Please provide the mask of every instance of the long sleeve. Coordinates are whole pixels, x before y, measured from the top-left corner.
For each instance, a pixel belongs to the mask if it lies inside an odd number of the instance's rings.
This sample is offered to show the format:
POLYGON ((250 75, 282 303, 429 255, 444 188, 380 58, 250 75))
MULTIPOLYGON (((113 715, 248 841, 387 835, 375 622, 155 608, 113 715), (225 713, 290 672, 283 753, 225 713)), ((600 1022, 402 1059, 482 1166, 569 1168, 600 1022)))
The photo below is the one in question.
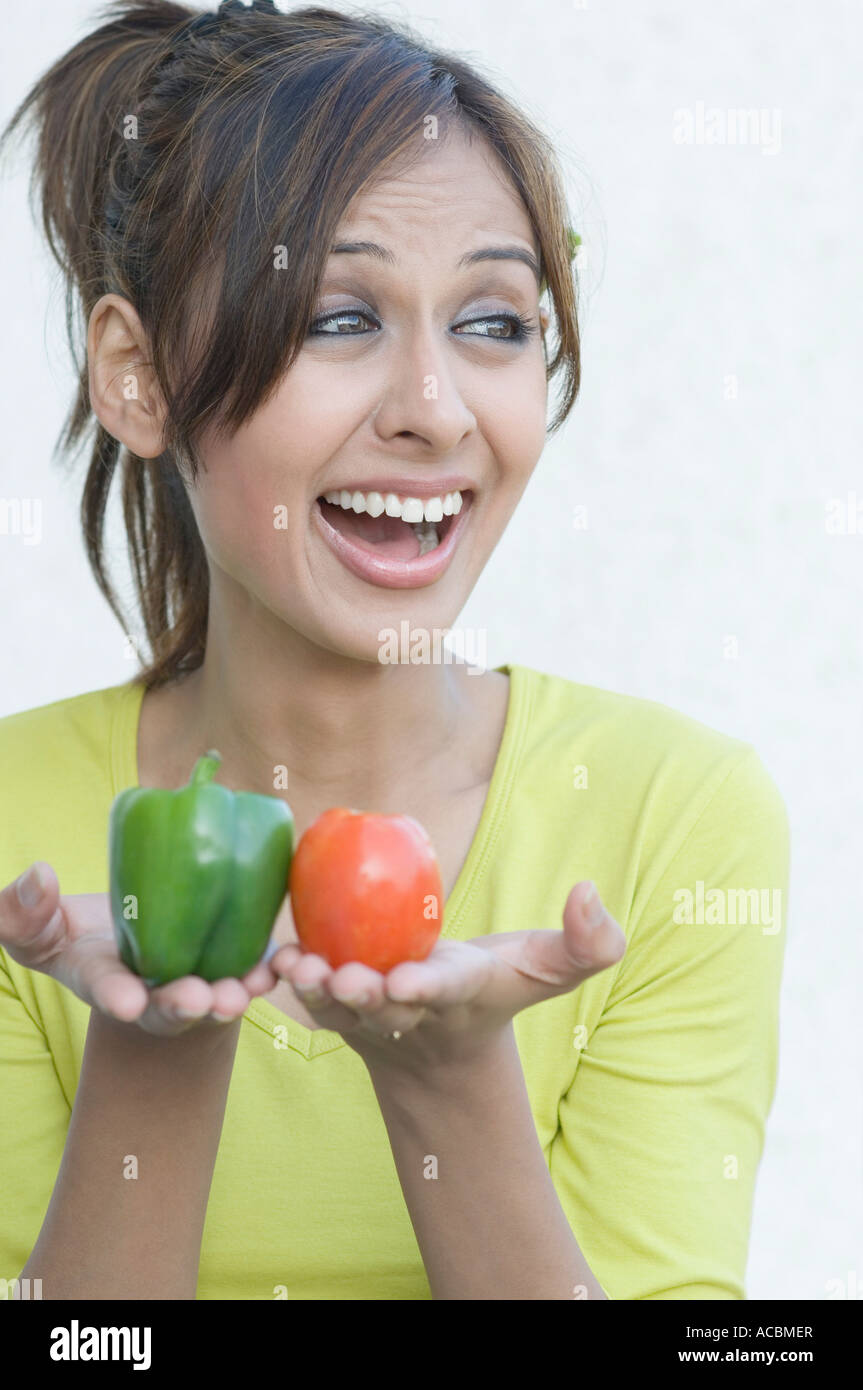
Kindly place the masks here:
POLYGON ((786 929, 790 847, 787 813, 778 790, 755 751, 747 745, 658 877, 638 918, 629 924, 627 952, 600 1019, 580 1052, 575 1077, 559 1108, 560 1129, 551 1146, 550 1171, 583 1252, 610 1299, 745 1299, 744 1283, 755 1182, 777 1079, 780 989, 786 929))

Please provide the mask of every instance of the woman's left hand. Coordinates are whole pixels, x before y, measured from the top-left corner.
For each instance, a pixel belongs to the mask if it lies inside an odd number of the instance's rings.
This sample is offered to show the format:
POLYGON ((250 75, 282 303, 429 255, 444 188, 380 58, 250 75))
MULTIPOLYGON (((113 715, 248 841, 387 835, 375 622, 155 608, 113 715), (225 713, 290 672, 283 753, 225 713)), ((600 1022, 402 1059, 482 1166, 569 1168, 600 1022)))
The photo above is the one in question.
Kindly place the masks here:
POLYGON ((563 931, 527 930, 480 937, 464 942, 441 939, 425 961, 400 963, 384 975, 356 961, 333 970, 324 959, 293 944, 280 947, 269 962, 274 971, 289 983, 321 1027, 339 1032, 374 1072, 408 1070, 419 1077, 438 1067, 458 1066, 494 1049, 516 1013, 540 1002, 576 989, 584 980, 620 961, 626 950, 625 933, 595 897, 593 904, 601 914, 593 926, 584 907, 592 886, 589 881, 574 885, 563 911, 563 931))

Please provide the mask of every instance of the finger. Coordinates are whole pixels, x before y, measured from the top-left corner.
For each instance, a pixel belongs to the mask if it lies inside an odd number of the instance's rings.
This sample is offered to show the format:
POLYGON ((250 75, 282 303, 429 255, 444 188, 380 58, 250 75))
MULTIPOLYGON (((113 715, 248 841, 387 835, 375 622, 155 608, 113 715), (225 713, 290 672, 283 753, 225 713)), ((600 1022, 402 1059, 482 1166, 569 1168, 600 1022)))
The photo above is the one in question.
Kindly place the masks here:
POLYGON ((300 950, 289 945, 283 948, 270 962, 275 967, 279 958, 277 973, 288 982, 296 995, 312 1014, 320 1027, 337 1031, 342 1031, 356 1026, 356 1017, 349 1009, 333 999, 329 992, 328 983, 333 972, 332 968, 324 958, 313 953, 300 950), (296 951, 291 964, 286 967, 281 962, 282 953, 296 951))
POLYGON ((50 864, 38 860, 8 889, 3 889, 0 935, 13 957, 27 967, 43 971, 74 992, 84 1002, 122 1021, 135 1021, 143 1014, 148 1002, 148 989, 118 958, 112 927, 106 921, 105 894, 73 895, 61 900, 58 879, 50 864), (74 913, 75 930, 84 933, 79 939, 72 932, 70 913, 74 913))
POLYGON ((486 985, 497 968, 495 958, 491 955, 475 949, 470 943, 441 943, 424 962, 403 962, 393 968, 386 977, 385 985, 387 997, 393 1002, 420 1004, 435 1009, 470 1003, 486 985))
POLYGON ((303 950, 295 960, 288 973, 291 982, 307 987, 319 986, 329 979, 334 970, 322 956, 303 950))
POLYGON ((501 998, 511 998, 517 1011, 575 989, 587 979, 616 963, 626 950, 626 939, 621 929, 607 911, 588 880, 573 886, 564 906, 562 931, 532 930, 523 933, 520 942, 517 934, 511 934, 497 946, 495 937, 490 938, 496 955, 512 967, 509 977, 500 977, 501 998))
POLYGON ((211 984, 200 977, 189 975, 152 988, 115 961, 106 960, 104 968, 95 959, 88 968, 88 978, 92 978, 94 970, 100 969, 99 978, 94 978, 90 987, 96 1003, 121 1021, 138 1023, 146 1032, 162 1035, 170 1035, 184 1031, 205 1019, 220 1022, 232 1021, 243 1014, 249 1003, 248 992, 239 980, 227 978, 211 984))
POLYGON ((357 1027, 358 1021, 357 1015, 349 1008, 333 999, 323 982, 303 984, 288 980, 298 998, 310 1012, 319 1026, 326 1029, 339 1032, 349 1031, 357 1027))
POLYGON ((270 958, 269 964, 277 976, 281 978, 287 978, 291 970, 303 957, 305 953, 299 946, 289 943, 279 947, 270 958))
POLYGON ((349 1004, 361 998, 367 1003, 373 1000, 381 1001, 384 997, 384 978, 381 973, 359 962, 350 962, 333 971, 328 982, 331 995, 342 1002, 349 1004))
POLYGON ((214 988, 200 976, 186 975, 152 988, 148 1000, 148 1017, 151 1021, 156 1014, 162 1014, 166 1020, 196 1021, 206 1016, 213 1008, 214 988))
POLYGON ((210 1014, 208 1009, 199 1012, 178 1008, 172 1012, 164 1002, 154 1004, 151 999, 143 1013, 133 1022, 148 1034, 163 1037, 173 1037, 178 1036, 198 1026, 206 1026, 210 1020, 210 1014))
POLYGON ((0 939, 13 958, 26 967, 44 972, 74 992, 85 1002, 123 1020, 137 1018, 146 1006, 147 990, 118 959, 105 894, 85 894, 60 897, 58 879, 50 863, 37 861, 14 882, 0 893, 0 939))
POLYGON ((15 880, 0 891, 0 942, 17 962, 29 968, 40 969, 55 955, 67 936, 67 927, 60 905, 59 885, 56 875, 50 865, 43 861, 36 861, 15 880))
POLYGON ((250 1001, 248 991, 239 979, 227 977, 209 983, 199 976, 189 975, 152 989, 146 1023, 151 1026, 158 1014, 168 1024, 193 1024, 204 1019, 220 1022, 229 1022, 243 1016, 250 1001))
POLYGON ((156 986, 149 992, 147 1007, 135 1022, 148 1033, 158 1036, 174 1037, 197 1027, 231 1022, 242 1015, 248 1002, 248 995, 239 981, 227 979, 211 984, 200 977, 191 975, 180 977, 161 986, 156 986))
MULTIPOLYGON (((381 1032, 406 1031, 418 1021, 416 1012, 401 1010, 377 1024, 370 1022, 377 1008, 373 1005, 365 1006, 357 1003, 352 1007, 344 1004, 335 998, 331 991, 331 982, 335 972, 324 959, 306 951, 286 977, 297 995, 309 1010, 321 1027, 343 1033, 355 1032, 366 1021, 371 1031, 381 1032)), ((357 973, 368 969, 356 961, 338 969, 344 972, 342 978, 356 978, 357 973)), ((379 1009, 383 1001, 382 988, 378 985, 379 1009)))
POLYGON ((625 954, 626 940, 624 933, 599 900, 598 927, 588 918, 592 884, 585 880, 572 888, 564 906, 562 931, 539 929, 498 934, 473 939, 469 944, 492 954, 523 975, 525 988, 535 987, 537 1002, 569 988, 617 962, 625 954))
POLYGON ((269 963, 262 960, 241 978, 242 983, 251 998, 270 992, 278 983, 278 976, 269 963))
POLYGON ((352 1009, 365 1027, 381 1035, 394 1032, 405 1033, 415 1027, 426 1014, 425 1007, 394 1002, 388 997, 385 977, 380 973, 358 962, 352 962, 336 970, 329 980, 329 991, 332 996, 352 1009))
POLYGON ((563 914, 563 944, 567 957, 586 978, 618 962, 625 953, 627 944, 623 930, 606 909, 592 881, 577 883, 568 895, 563 914))
POLYGON ((597 897, 596 922, 592 921, 589 910, 594 884, 584 880, 573 887, 564 906, 562 931, 539 929, 490 935, 465 943, 485 952, 511 968, 493 976, 486 995, 490 1002, 516 1012, 575 989, 587 979, 618 962, 626 951, 626 939, 622 930, 597 897))
POLYGON ((147 1007, 149 995, 146 985, 119 960, 114 942, 106 939, 85 937, 79 941, 72 942, 65 951, 54 976, 86 1002, 121 1021, 136 1021, 147 1007))
POLYGON ((248 992, 239 979, 227 977, 211 983, 211 995, 210 1014, 222 1021, 239 1017, 244 1013, 250 1002, 248 992))

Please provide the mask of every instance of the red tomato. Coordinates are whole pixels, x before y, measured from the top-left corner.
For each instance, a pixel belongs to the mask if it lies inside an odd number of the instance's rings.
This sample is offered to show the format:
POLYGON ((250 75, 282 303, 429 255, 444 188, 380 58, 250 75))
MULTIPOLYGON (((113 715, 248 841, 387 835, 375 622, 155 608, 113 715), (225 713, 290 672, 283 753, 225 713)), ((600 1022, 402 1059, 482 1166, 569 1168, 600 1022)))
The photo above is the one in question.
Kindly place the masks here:
POLYGON ((336 807, 320 815, 300 838, 292 862, 289 881, 292 912, 297 934, 304 949, 324 957, 333 969, 356 960, 383 974, 402 961, 426 959, 440 934, 444 902, 440 873, 430 838, 420 824, 410 816, 367 813, 336 807))

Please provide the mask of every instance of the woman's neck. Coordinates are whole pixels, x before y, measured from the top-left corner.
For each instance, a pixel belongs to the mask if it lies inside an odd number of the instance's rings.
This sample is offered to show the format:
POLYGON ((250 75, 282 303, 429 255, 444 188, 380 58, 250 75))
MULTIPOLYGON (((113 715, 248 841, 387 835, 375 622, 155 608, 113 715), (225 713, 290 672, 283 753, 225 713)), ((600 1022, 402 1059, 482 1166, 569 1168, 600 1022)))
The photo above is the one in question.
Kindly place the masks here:
POLYGON ((252 663, 233 650, 226 656, 216 632, 210 631, 204 665, 180 681, 146 694, 142 708, 138 748, 141 785, 179 786, 186 781, 196 758, 208 748, 217 748, 223 757, 218 780, 227 786, 269 794, 284 793, 300 823, 327 806, 350 805, 362 809, 405 812, 488 783, 505 725, 509 683, 506 676, 453 664, 383 665, 351 660, 315 648, 301 660, 296 651, 286 660, 256 641, 252 663))

